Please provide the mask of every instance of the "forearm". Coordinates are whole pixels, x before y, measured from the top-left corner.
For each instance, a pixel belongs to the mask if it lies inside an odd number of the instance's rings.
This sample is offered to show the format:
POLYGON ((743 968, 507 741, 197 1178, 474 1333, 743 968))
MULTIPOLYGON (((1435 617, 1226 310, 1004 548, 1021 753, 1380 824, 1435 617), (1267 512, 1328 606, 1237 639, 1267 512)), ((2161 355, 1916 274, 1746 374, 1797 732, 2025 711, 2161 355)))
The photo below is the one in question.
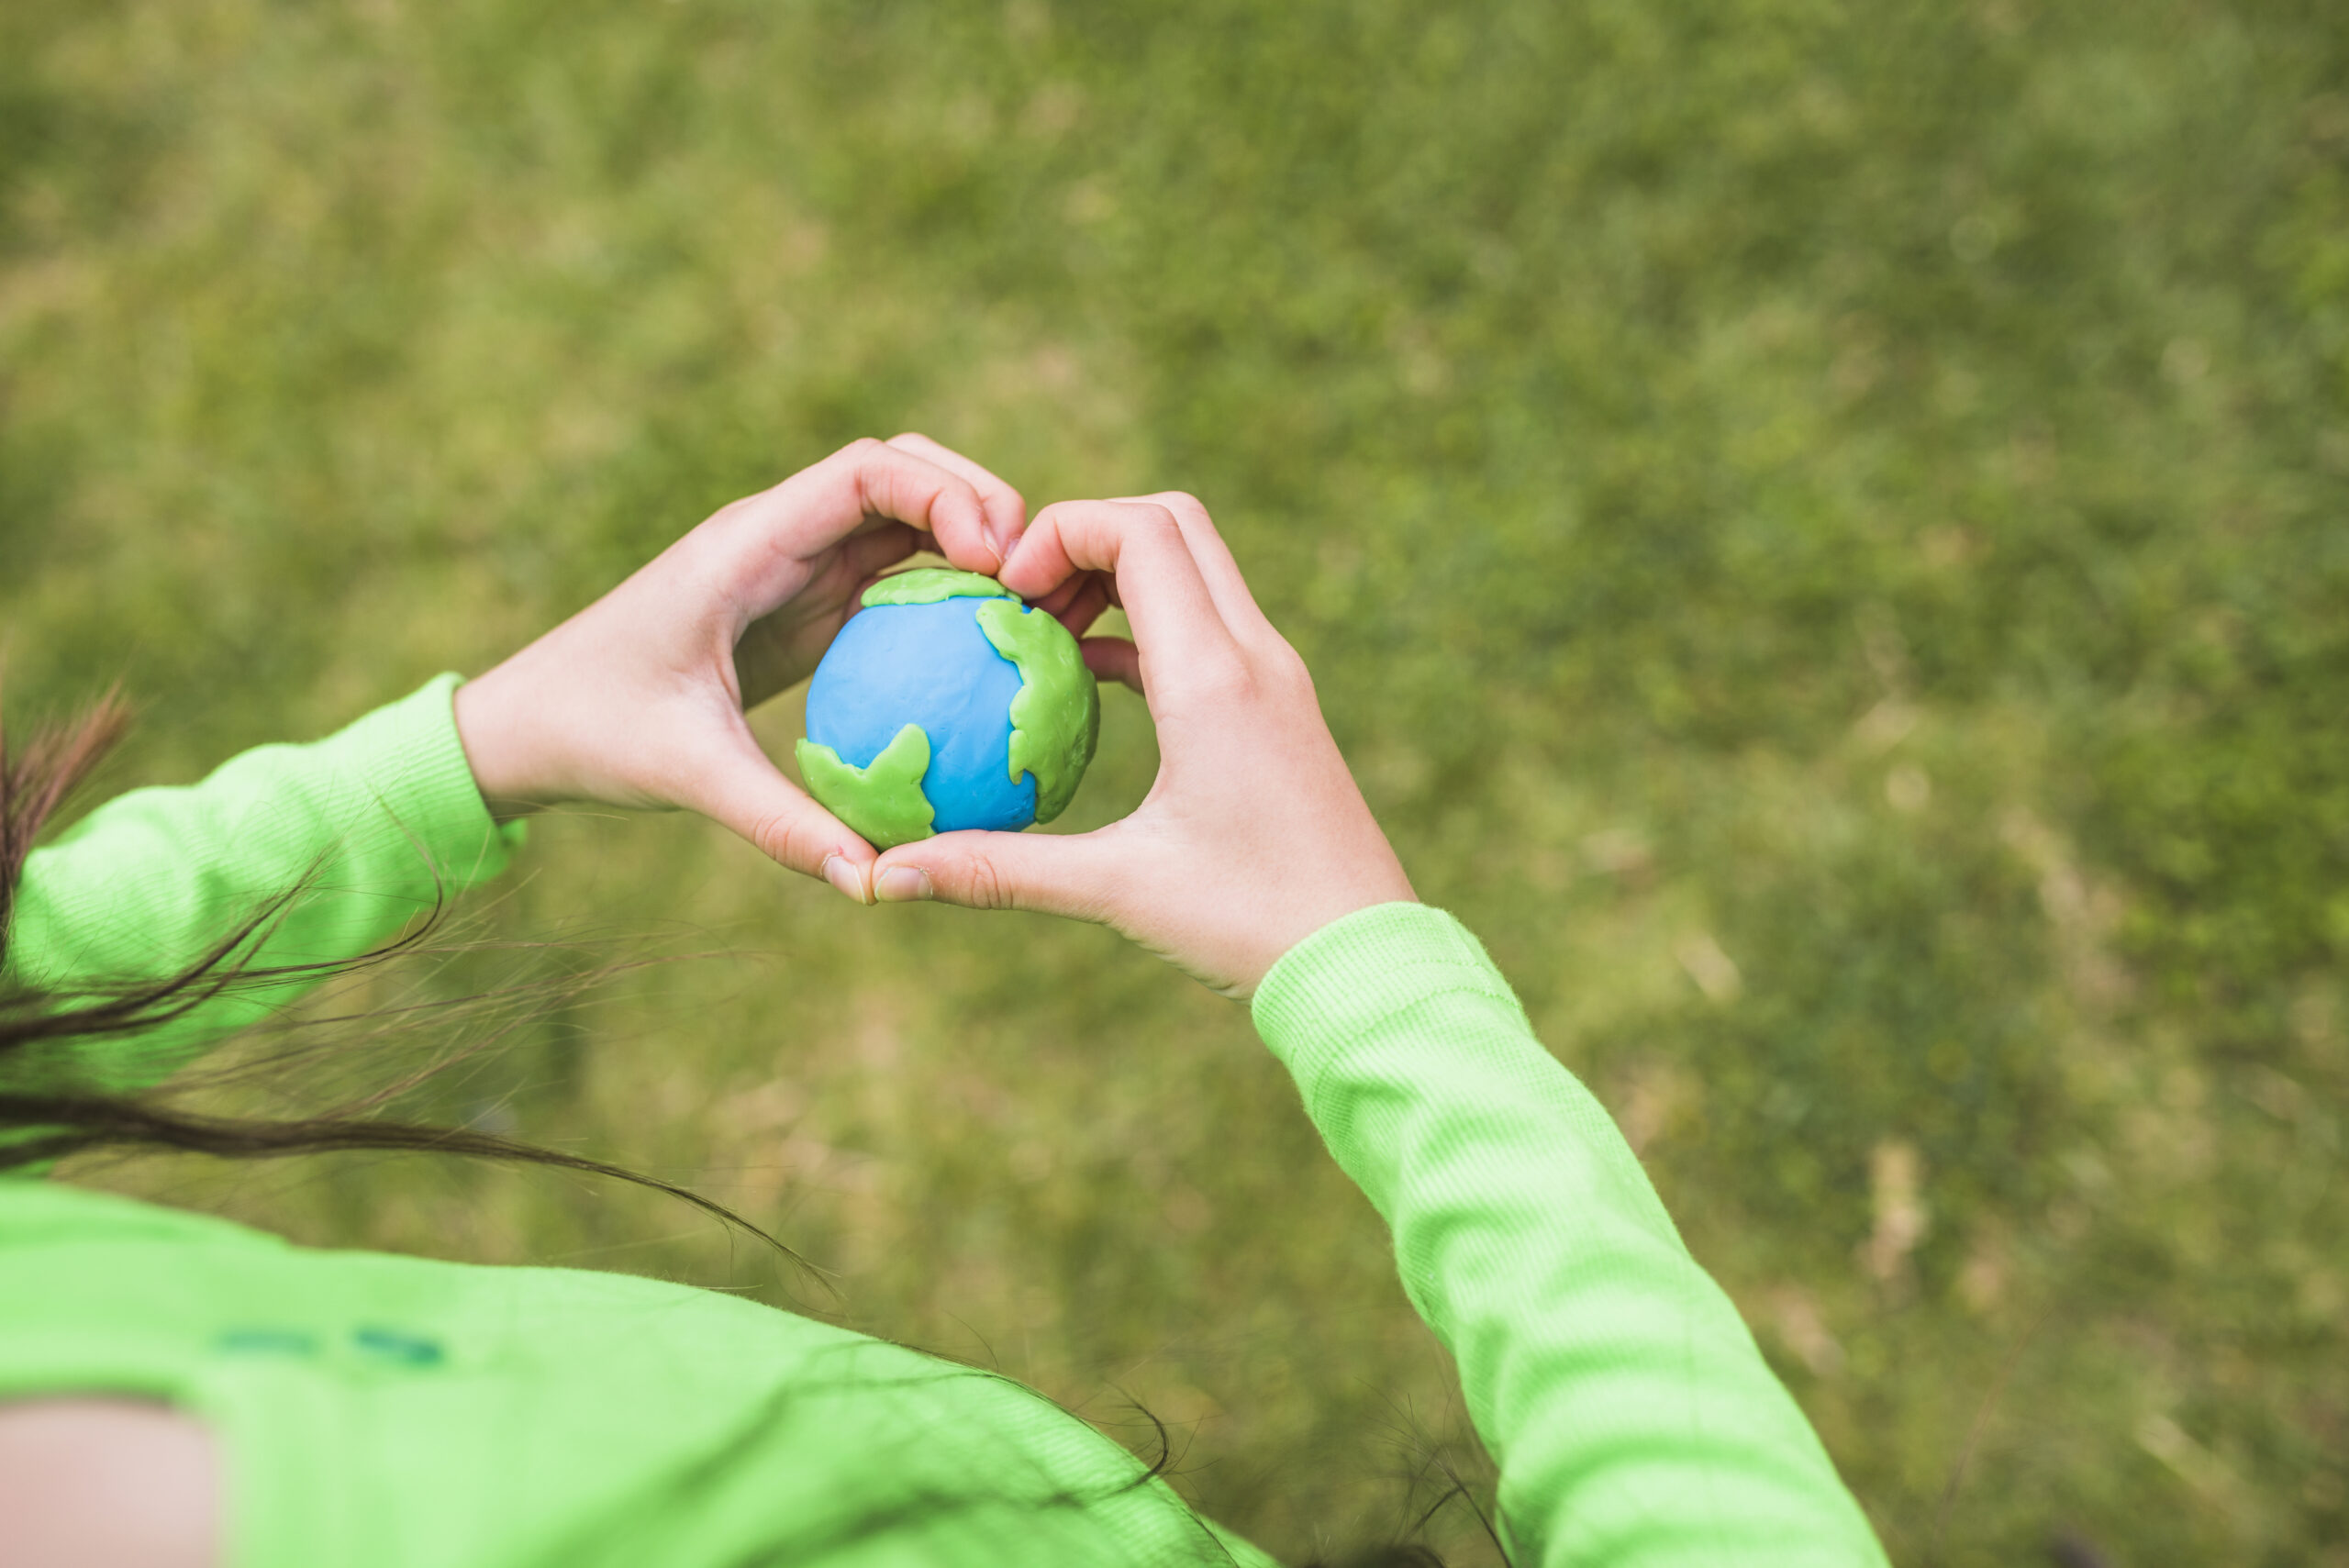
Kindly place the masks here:
MULTIPOLYGON (((195 786, 136 790, 109 803, 27 862, 7 940, 6 986, 61 1000, 161 981, 185 971, 258 915, 268 917, 236 956, 248 970, 320 964, 356 957, 392 939, 420 914, 503 868, 519 835, 492 823, 471 776, 450 715, 451 676, 442 678, 315 744, 262 746, 236 757, 195 786)), ((150 1033, 88 1048, 77 1060, 116 1090, 154 1081, 208 1042, 282 1006, 308 984, 298 975, 273 985, 239 986, 150 1033)))
POLYGON ((1456 1358, 1469 1412, 1500 1467, 1500 1516, 1526 1562, 1548 1563, 1880 1563, 1882 1553, 1803 1417, 1763 1361, 1731 1304, 1686 1251, 1647 1180, 1601 1106, 1542 1049, 1474 939, 1440 912, 1394 905, 1361 913, 1310 939, 1268 976, 1256 1013, 1268 1043, 1289 1064, 1332 1151, 1391 1224, 1406 1291, 1456 1358))

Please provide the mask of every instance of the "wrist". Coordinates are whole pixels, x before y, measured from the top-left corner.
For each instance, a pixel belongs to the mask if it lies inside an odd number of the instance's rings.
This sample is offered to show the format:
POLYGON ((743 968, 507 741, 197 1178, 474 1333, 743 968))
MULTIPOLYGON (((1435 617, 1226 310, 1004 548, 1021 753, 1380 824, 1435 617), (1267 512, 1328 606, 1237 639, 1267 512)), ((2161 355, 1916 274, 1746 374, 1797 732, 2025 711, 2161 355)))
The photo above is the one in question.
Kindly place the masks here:
POLYGON ((1418 896, 1401 866, 1389 851, 1359 867, 1361 873, 1341 884, 1320 887, 1306 897, 1293 897, 1281 918, 1247 964, 1240 984, 1227 992, 1236 999, 1248 1002, 1265 978, 1287 956, 1323 931, 1366 909, 1397 904, 1418 905, 1418 896))
POLYGON ((493 818, 501 824, 536 812, 551 801, 533 763, 523 708, 513 702, 513 660, 460 685, 452 695, 457 735, 476 785, 493 818))

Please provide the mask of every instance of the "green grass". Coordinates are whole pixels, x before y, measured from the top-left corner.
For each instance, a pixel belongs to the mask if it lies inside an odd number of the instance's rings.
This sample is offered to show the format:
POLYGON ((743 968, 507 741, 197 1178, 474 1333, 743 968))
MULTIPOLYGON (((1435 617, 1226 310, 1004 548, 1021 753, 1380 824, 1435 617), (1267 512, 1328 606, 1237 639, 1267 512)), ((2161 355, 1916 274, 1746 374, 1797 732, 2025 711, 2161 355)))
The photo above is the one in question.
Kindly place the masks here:
MULTIPOLYGON (((802 5, 19 0, 0 17, 0 591, 13 715, 59 708, 121 675, 145 714, 114 783, 186 778, 243 744, 318 732, 447 667, 476 671, 588 599, 710 508, 861 435, 924 428, 1043 498, 1179 485, 1201 494, 1319 679, 1331 722, 1423 892, 1484 933, 1555 1051, 1618 1110, 1701 1258, 1735 1296, 1902 1562, 2015 1564, 2068 1531, 2113 1562, 2349 1562, 2349 1213, 2338 1176, 2349 1064, 2349 28, 2324 4, 1634 4, 802 5)), ((1183 1487, 1208 1510, 1292 1557, 1390 1529, 1413 1454, 1469 1440, 1441 1353, 1408 1313, 1374 1215, 1330 1164, 1243 1015, 1094 929, 935 909, 857 911, 695 822, 582 816, 545 823, 499 930, 601 929, 726 950, 553 1019, 440 1108, 494 1091, 522 1133, 696 1180, 840 1273, 850 1321, 999 1365, 1107 1419, 1130 1395, 1188 1434, 1183 1487)), ((532 1174, 366 1162, 221 1182, 162 1168, 139 1180, 317 1240, 657 1272, 784 1298, 775 1266, 662 1201, 532 1174)), ((1075 828, 1137 801, 1153 760, 1140 705, 1113 694, 1075 828)), ((1456 1507, 1430 1532, 1464 1563, 1489 1560, 1456 1507)), ((797 732, 786 700, 761 726, 780 756, 797 732)))

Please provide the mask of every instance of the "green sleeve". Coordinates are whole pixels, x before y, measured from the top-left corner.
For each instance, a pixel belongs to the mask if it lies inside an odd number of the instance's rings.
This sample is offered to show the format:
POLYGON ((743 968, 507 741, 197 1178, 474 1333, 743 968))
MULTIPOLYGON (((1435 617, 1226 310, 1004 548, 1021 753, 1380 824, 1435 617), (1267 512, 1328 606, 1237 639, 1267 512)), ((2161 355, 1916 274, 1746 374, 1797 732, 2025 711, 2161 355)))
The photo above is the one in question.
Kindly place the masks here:
POLYGON ((1882 1550, 1801 1412, 1767 1366, 1731 1303, 1687 1251, 1639 1164, 1602 1106, 1539 1044, 1513 995, 1475 938, 1446 913, 1397 903, 1357 912, 1312 936, 1279 962, 1252 1003, 1261 1035, 1291 1071, 1331 1152, 1390 1224, 1408 1296, 1455 1358, 1470 1416, 1498 1465, 1498 1516, 1515 1561, 1547 1565, 1882 1564, 1882 1550))
MULTIPOLYGON (((384 944, 435 904, 496 873, 521 840, 521 825, 496 826, 482 802, 455 729, 451 696, 460 678, 450 673, 315 744, 263 746, 239 755, 195 786, 139 789, 114 799, 27 860, 9 928, 0 992, 23 989, 47 997, 169 977, 196 961, 270 898, 301 888, 250 956, 256 967, 351 959, 384 944)), ((281 984, 235 989, 150 1032, 77 1047, 72 1069, 110 1091, 124 1092, 156 1083, 213 1041, 283 1006, 312 983, 298 978, 281 984)))

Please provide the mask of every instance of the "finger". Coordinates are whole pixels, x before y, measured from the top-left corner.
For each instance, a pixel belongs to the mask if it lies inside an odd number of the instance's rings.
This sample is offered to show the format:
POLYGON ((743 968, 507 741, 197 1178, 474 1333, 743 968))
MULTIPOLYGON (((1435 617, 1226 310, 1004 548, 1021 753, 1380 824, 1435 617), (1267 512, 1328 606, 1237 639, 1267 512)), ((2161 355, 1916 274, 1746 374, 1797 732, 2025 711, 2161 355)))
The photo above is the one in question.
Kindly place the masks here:
POLYGON ((1219 613, 1175 520, 1165 508, 1152 505, 1079 501, 1056 503, 1037 513, 1005 573, 1006 585, 1023 595, 1042 595, 1082 570, 1111 573, 1138 646, 1146 652, 1151 668, 1179 686, 1196 681, 1211 684, 1242 669, 1243 662, 1239 645, 1219 613))
POLYGON ((746 621, 768 613, 803 586, 807 562, 854 534, 882 531, 877 520, 895 519, 930 535, 938 550, 959 568, 995 573, 1002 561, 985 536, 985 514, 975 488, 967 480, 910 452, 868 439, 854 442, 770 489, 724 509, 703 527, 704 547, 727 592, 736 597, 746 621))
POLYGON ((786 606, 743 628, 733 647, 734 670, 744 711, 756 708, 804 675, 812 662, 858 608, 862 593, 889 566, 913 553, 926 539, 912 527, 893 521, 848 539, 797 597, 799 605, 825 606, 821 615, 813 618, 786 606))
POLYGON ((1108 607, 1109 596, 1108 588, 1097 574, 1088 573, 1082 581, 1078 591, 1067 605, 1052 613, 1072 634, 1081 638, 1108 607))
POLYGON ((902 432, 885 444, 922 458, 970 483, 977 493, 987 519, 986 534, 999 559, 1008 559, 1025 527, 1027 517, 1025 501, 1017 490, 979 463, 918 432, 902 432))
MULTIPOLYGON (((893 523, 873 533, 856 536, 844 543, 836 571, 844 585, 849 612, 852 616, 859 604, 862 592, 887 570, 925 546, 928 541, 911 526, 893 523)), ((820 591, 831 585, 820 578, 810 588, 820 591)))
POLYGON ((993 574, 1000 569, 1003 555, 986 537, 986 513, 976 488, 967 478, 917 455, 870 439, 854 443, 806 473, 807 477, 824 476, 825 492, 835 506, 855 506, 863 516, 896 519, 930 533, 940 552, 959 568, 993 574))
POLYGON ((980 909, 1019 909, 1098 922, 1106 914, 1101 888, 1108 884, 1097 834, 1062 836, 958 830, 892 849, 880 857, 874 867, 874 884, 879 902, 935 901, 980 909))
POLYGON ((1086 571, 1074 574, 1041 597, 1030 602, 1036 607, 1060 617, 1084 595, 1093 591, 1098 591, 1105 606, 1121 608, 1113 574, 1097 571, 1086 571))
POLYGON ((1108 584, 1101 573, 1087 571, 1072 577, 1032 604, 1034 607, 1054 616, 1074 635, 1082 636, 1108 605, 1108 584))
POLYGON ((1087 638, 1080 640, 1080 650, 1088 669, 1098 680, 1118 682, 1139 693, 1142 690, 1139 651, 1130 640, 1120 638, 1087 638))
POLYGON ((1163 492, 1142 496, 1115 498, 1130 504, 1146 504, 1163 506, 1175 518, 1225 620, 1236 629, 1243 627, 1270 628, 1270 624, 1256 603, 1237 563, 1203 504, 1186 492, 1163 492))
POLYGON ((872 532, 854 536, 843 544, 841 555, 841 573, 852 583, 860 584, 921 549, 927 542, 918 531, 908 525, 893 522, 872 532))
POLYGON ((1097 573, 1081 573, 1071 576, 1046 594, 1031 602, 1031 607, 1056 615, 1074 602, 1087 582, 1096 578, 1097 573))
POLYGON ((871 869, 875 853, 869 844, 783 774, 758 747, 747 729, 738 725, 729 728, 728 740, 697 759, 676 799, 734 831, 779 864, 829 883, 840 892, 862 904, 871 904, 871 869))

